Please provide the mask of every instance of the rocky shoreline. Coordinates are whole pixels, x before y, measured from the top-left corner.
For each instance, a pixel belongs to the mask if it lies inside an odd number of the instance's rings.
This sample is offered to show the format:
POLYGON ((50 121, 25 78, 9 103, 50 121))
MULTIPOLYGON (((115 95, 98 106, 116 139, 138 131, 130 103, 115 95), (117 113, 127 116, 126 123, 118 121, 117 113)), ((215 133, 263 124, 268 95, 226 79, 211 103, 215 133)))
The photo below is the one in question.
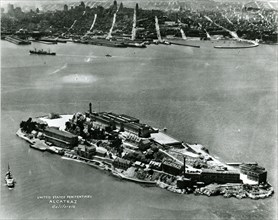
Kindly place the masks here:
MULTIPOLYGON (((107 153, 99 155, 95 155, 90 158, 88 158, 79 154, 77 149, 69 149, 55 146, 44 138, 43 130, 33 130, 29 133, 24 132, 21 128, 16 133, 17 136, 28 142, 30 147, 37 150, 44 151, 60 155, 62 159, 72 160, 76 162, 80 162, 101 170, 107 171, 116 177, 125 180, 145 185, 156 186, 178 194, 188 194, 212 196, 221 195, 226 198, 234 197, 238 199, 246 198, 257 199, 263 199, 272 196, 274 192, 273 187, 267 182, 259 184, 251 184, 246 182, 228 183, 224 184, 216 183, 205 184, 200 182, 194 183, 181 175, 174 175, 164 170, 155 168, 155 161, 151 168, 151 164, 145 164, 138 161, 135 163, 131 164, 127 167, 123 168, 123 164, 119 167, 115 162, 117 158, 125 163, 128 160, 117 157, 110 151, 109 156, 107 153), (182 184, 186 184, 186 186, 181 187, 178 181, 182 181, 182 184)), ((208 160, 207 164, 218 169, 225 166, 225 164, 212 157, 209 153, 207 149, 200 145, 195 144, 195 145, 182 144, 185 150, 176 151, 174 153, 170 151, 158 150, 161 154, 165 155, 169 158, 175 159, 177 164, 182 162, 175 157, 175 153, 179 153, 186 151, 187 155, 195 156, 194 154, 200 155, 208 160)), ((71 117, 67 114, 67 118, 59 122, 59 126, 63 126, 62 124, 71 117)), ((46 119, 46 124, 51 123, 55 124, 60 119, 56 119, 55 123, 50 119, 46 119)), ((133 143, 132 140, 127 147, 130 148, 133 143)), ((186 167, 191 167, 189 162, 186 167)), ((65 135, 72 135, 69 133, 65 133, 65 135)), ((193 166, 191 170, 194 172, 193 166)))

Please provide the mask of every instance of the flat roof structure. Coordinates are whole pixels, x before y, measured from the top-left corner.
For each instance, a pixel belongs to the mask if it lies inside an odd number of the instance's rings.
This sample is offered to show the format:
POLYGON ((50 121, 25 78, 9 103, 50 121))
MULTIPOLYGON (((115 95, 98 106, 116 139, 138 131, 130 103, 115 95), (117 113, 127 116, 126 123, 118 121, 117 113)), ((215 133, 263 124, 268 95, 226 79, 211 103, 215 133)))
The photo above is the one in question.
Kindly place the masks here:
POLYGON ((47 127, 45 130, 45 132, 48 132, 53 133, 59 136, 62 136, 68 138, 76 138, 77 136, 68 132, 59 130, 55 128, 51 127, 47 127))
POLYGON ((159 133, 151 133, 151 137, 154 141, 158 143, 158 144, 171 146, 172 145, 178 145, 182 144, 182 142, 162 132, 157 132, 159 133))

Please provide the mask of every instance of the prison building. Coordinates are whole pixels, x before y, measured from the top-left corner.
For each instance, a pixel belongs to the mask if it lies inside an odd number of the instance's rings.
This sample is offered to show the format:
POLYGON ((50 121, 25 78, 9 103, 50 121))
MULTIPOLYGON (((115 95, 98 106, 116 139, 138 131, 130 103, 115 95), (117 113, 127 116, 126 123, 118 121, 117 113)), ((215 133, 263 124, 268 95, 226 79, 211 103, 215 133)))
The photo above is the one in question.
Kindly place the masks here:
POLYGON ((117 157, 115 160, 114 158, 113 165, 116 169, 117 168, 125 170, 129 168, 131 166, 131 162, 128 160, 127 160, 117 157))
POLYGON ((239 166, 240 168, 241 173, 242 173, 248 176, 246 177, 251 180, 257 181, 259 183, 266 183, 267 181, 267 171, 262 167, 257 164, 252 164, 244 163, 239 166))
POLYGON ((43 132, 44 136, 46 141, 49 142, 58 147, 67 148, 71 149, 76 146, 78 145, 78 136, 75 135, 65 131, 62 131, 52 127, 47 127, 43 132))
POLYGON ((192 182, 202 182, 206 184, 215 183, 221 184, 230 183, 241 183, 240 174, 237 172, 225 171, 221 171, 205 169, 200 172, 185 172, 184 177, 187 178, 191 179, 192 182))
POLYGON ((183 171, 184 167, 183 165, 179 164, 178 164, 175 162, 170 160, 164 159, 162 162, 161 166, 162 170, 163 171, 170 174, 177 176, 177 175, 181 175, 183 171))

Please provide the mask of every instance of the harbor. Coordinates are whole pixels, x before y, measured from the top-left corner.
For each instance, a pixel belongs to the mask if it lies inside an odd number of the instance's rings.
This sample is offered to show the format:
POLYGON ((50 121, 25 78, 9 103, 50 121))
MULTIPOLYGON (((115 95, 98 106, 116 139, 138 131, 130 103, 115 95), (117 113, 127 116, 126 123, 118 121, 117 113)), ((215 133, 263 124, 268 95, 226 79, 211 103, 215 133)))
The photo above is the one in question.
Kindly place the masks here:
MULTIPOLYGON (((84 2, 70 9, 65 4, 62 12, 56 11, 58 17, 61 12, 66 14, 70 12, 76 13, 70 26, 58 27, 54 28, 51 24, 47 31, 32 30, 22 27, 12 33, 9 27, 3 28, 4 32, 0 38, 19 45, 30 44, 30 40, 42 43, 53 44, 71 42, 108 47, 127 48, 127 47, 140 48, 146 48, 146 45, 153 44, 175 45, 182 46, 200 48, 204 41, 212 41, 212 48, 219 49, 246 49, 259 46, 259 43, 268 43, 272 41, 274 46, 277 42, 277 35, 275 23, 277 19, 277 10, 273 5, 271 9, 264 5, 266 11, 257 15, 252 14, 253 7, 249 8, 248 4, 244 5, 240 8, 236 3, 232 4, 234 8, 233 12, 217 7, 217 10, 205 11, 196 17, 194 10, 184 11, 181 7, 179 12, 173 11, 168 14, 163 10, 159 10, 153 16, 150 9, 140 9, 137 2, 132 8, 124 8, 123 3, 119 5, 116 0, 109 8, 103 8, 102 12, 98 11, 96 7, 86 7, 84 2), (265 24, 265 28, 258 27, 257 20, 265 24), (195 17, 194 25, 191 25, 191 18, 190 14, 195 17), (198 39, 198 41, 191 41, 190 38, 198 39), (222 10, 228 14, 224 16, 222 10), (244 26, 242 29, 235 26, 244 26), (105 25, 101 19, 105 19, 105 25), (258 28, 263 30, 258 32, 258 28), (219 20, 219 12, 221 16, 219 20), (125 19, 122 18, 125 14, 125 19), (51 28, 54 32, 50 31, 51 28)), ((12 8, 3 17, 13 14, 12 8)))
MULTIPOLYGON (((271 97, 276 94, 271 92, 275 75, 274 69, 270 68, 265 71, 260 71, 261 61, 272 67, 272 59, 275 55, 275 49, 268 45, 261 45, 250 50, 234 51, 199 49, 186 47, 149 45, 146 49, 140 50, 91 46, 71 43, 54 45, 49 48, 57 53, 56 57, 48 56, 28 56, 29 49, 38 48, 48 50, 49 46, 36 43, 22 47, 2 40, 3 65, 1 77, 3 89, 2 94, 2 131, 2 143, 3 173, 5 173, 9 162, 14 176, 18 183, 12 193, 19 198, 24 197, 15 204, 22 218, 29 218, 47 210, 46 216, 54 218, 56 213, 50 212, 45 203, 32 198, 41 195, 79 194, 85 192, 93 194, 99 199, 89 201, 84 205, 78 205, 73 214, 64 213, 65 216, 78 218, 83 213, 81 207, 88 207, 88 217, 93 214, 99 218, 115 216, 123 218, 121 206, 115 209, 120 213, 98 212, 97 204, 107 205, 107 201, 117 202, 122 199, 124 207, 130 205, 135 211, 127 215, 131 217, 148 217, 151 213, 158 218, 162 212, 164 216, 171 218, 168 209, 175 209, 173 215, 191 219, 194 214, 190 211, 194 208, 206 210, 198 212, 200 216, 208 216, 213 218, 216 212, 220 218, 230 213, 238 219, 258 217, 259 218, 272 217, 273 203, 276 199, 276 193, 267 199, 252 200, 231 198, 227 199, 222 196, 208 197, 173 193, 158 187, 147 187, 115 177, 107 171, 97 169, 77 161, 61 159, 60 155, 40 151, 29 147, 29 143, 15 136, 20 121, 25 120, 32 116, 43 116, 53 111, 65 114, 88 109, 88 100, 83 101, 94 94, 94 108, 98 111, 110 111, 134 116, 155 127, 162 128, 167 127, 167 134, 187 143, 198 143, 208 147, 210 154, 218 156, 228 162, 257 162, 268 171, 268 179, 272 186, 276 185, 275 159, 265 160, 274 157, 272 123, 274 119, 271 97), (256 107, 256 111, 251 110, 246 117, 246 104, 256 107), (169 70, 164 62, 174 63, 176 68, 169 70), (127 188, 135 193, 133 198, 126 194, 127 188), (169 199, 162 206, 160 202, 166 195, 169 199), (235 74, 233 70, 237 65, 241 74, 235 74), (226 211, 225 206, 231 206, 235 211, 226 211), (254 126, 257 121, 261 121, 262 128, 254 126), (33 191, 39 183, 41 192, 33 191), (262 208, 252 213, 254 205, 262 208), (149 209, 149 207, 163 207, 163 210, 149 209), (122 67, 121 71, 115 69, 115 63, 122 67), (266 90, 258 90, 262 82, 266 90), (263 127, 268 127, 270 132, 264 133, 263 127), (157 85, 158 80, 168 84, 157 85), (105 55, 109 53, 113 56, 108 59, 105 55), (257 78, 262 79, 260 83, 255 82, 257 78), (57 94, 61 95, 63 99, 57 99, 57 94), (266 106, 269 113, 264 115, 266 106), (251 143, 250 138, 254 136, 255 140, 251 143), (256 61, 248 59, 256 56, 256 61), (11 56, 16 57, 15 61, 10 59, 11 56), (20 82, 20 88, 14 82, 20 82), (136 204, 140 205, 140 209, 136 209, 136 204), (31 209, 35 204, 39 208, 31 209), (111 194, 110 187, 115 189, 111 194), (78 67, 71 65, 73 61, 78 67), (104 95, 108 89, 109 95, 104 95), (207 62, 200 62, 203 58, 207 62), (170 77, 175 76, 175 81, 170 77), (233 93, 234 88, 238 93, 233 93), (260 150, 264 145, 264 151, 260 150), (213 202, 214 206, 209 205, 213 202)), ((3 187, 2 201, 11 202, 12 198, 7 187, 3 187)), ((15 208, 11 206, 5 210, 12 212, 15 208)))

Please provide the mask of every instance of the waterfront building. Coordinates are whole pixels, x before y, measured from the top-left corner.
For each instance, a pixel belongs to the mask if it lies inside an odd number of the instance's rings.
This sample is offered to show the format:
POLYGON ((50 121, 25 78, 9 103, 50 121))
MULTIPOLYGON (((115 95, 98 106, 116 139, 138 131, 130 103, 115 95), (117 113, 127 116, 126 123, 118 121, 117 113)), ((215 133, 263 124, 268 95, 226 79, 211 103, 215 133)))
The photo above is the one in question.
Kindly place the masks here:
POLYGON ((185 178, 191 179, 192 182, 202 182, 206 184, 215 183, 221 184, 230 183, 241 183, 240 175, 238 172, 230 171, 222 171, 206 169, 204 169, 200 172, 185 172, 184 175, 185 178))
POLYGON ((77 149, 77 153, 79 156, 84 157, 88 159, 92 159, 93 157, 96 153, 96 146, 92 145, 94 146, 78 145, 77 149))
POLYGON ((105 157, 107 154, 107 150, 103 147, 97 147, 96 150, 96 155, 98 156, 105 157))
POLYGON ((116 169, 117 168, 125 170, 127 169, 131 166, 131 162, 129 160, 123 159, 119 157, 118 156, 115 160, 114 158, 113 165, 116 169))
POLYGON ((177 180, 177 188, 182 189, 184 189, 188 187, 193 187, 193 181, 192 183, 191 179, 187 178, 181 178, 177 180))
POLYGON ((62 131, 52 127, 47 127, 46 129, 42 131, 44 135, 46 141, 51 143, 54 145, 59 147, 72 149, 74 147, 78 145, 78 136, 72 134, 68 132, 62 131))
POLYGON ((244 163, 239 166, 240 167, 240 171, 244 174, 246 174, 249 179, 254 180, 259 182, 257 183, 266 183, 267 179, 267 172, 264 167, 258 166, 258 164, 257 163, 253 164, 244 163))
POLYGON ((128 123, 124 124, 124 130, 129 132, 135 134, 140 137, 149 137, 150 135, 150 127, 147 125, 145 125, 140 123, 136 123, 132 122, 134 123, 128 123))
POLYGON ((24 40, 19 38, 20 37, 14 36, 6 36, 5 39, 6 40, 12 43, 19 45, 25 45, 30 44, 32 43, 28 40, 24 40))
POLYGON ((184 167, 183 165, 179 164, 178 164, 175 162, 164 158, 161 165, 162 171, 163 171, 170 174, 177 176, 177 175, 181 175, 183 171, 184 167))
POLYGON ((162 132, 158 132, 156 133, 152 133, 150 134, 152 139, 157 143, 160 145, 173 146, 178 147, 182 147, 182 142, 170 136, 169 135, 162 132))
POLYGON ((204 184, 217 183, 221 184, 230 183, 240 183, 241 181, 239 172, 231 171, 218 171, 207 169, 203 169, 201 175, 201 180, 199 181, 206 183, 204 184))

